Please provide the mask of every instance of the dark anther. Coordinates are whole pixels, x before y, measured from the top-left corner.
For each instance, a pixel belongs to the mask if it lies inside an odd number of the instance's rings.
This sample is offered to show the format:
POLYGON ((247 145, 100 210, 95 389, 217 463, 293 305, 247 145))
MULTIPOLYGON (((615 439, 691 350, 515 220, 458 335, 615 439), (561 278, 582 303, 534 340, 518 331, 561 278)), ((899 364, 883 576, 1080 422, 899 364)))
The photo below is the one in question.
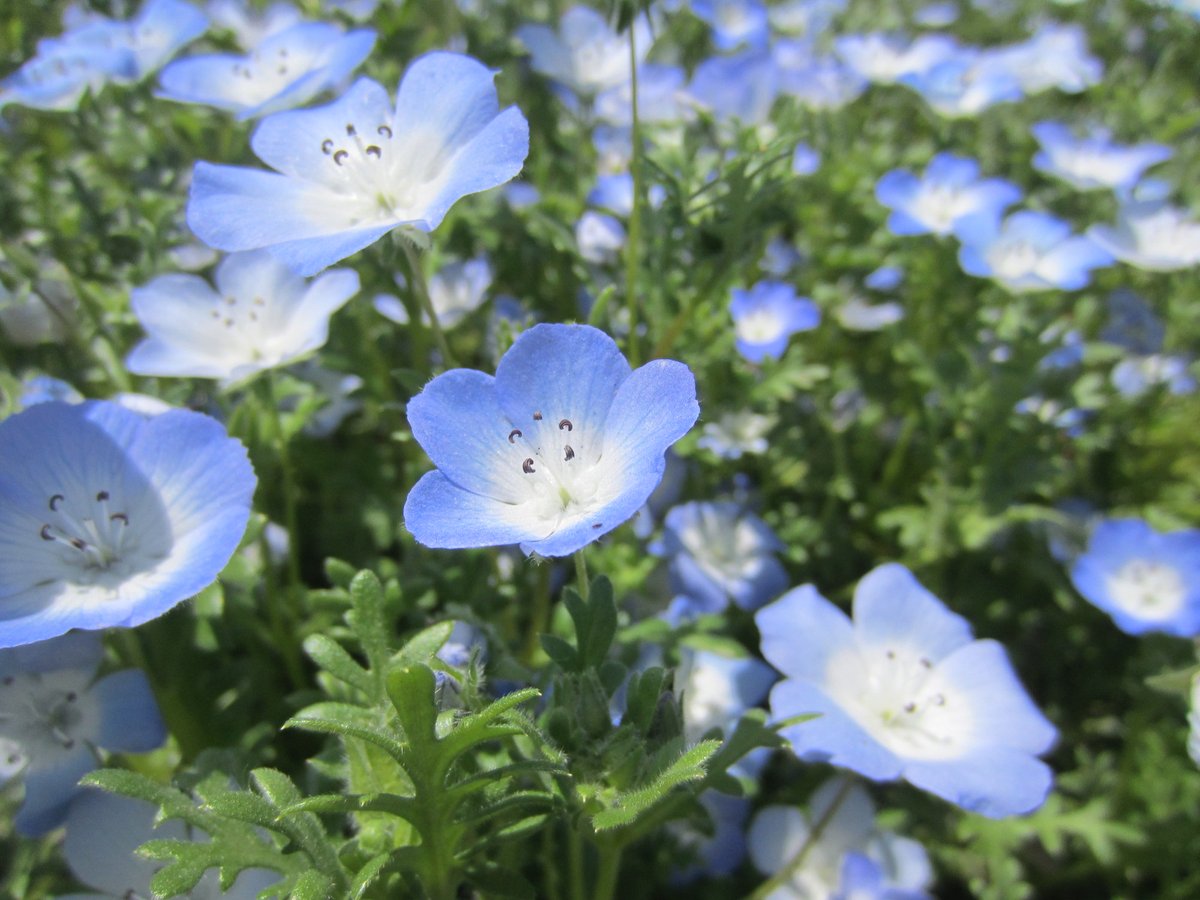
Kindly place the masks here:
POLYGON ((103 490, 98 492, 96 496, 96 502, 104 502, 110 499, 110 495, 108 491, 103 490))
POLYGON ((510 444, 515 443, 515 438, 524 436, 520 429, 513 428, 510 432, 508 436, 508 440, 510 444))
POLYGON ((321 147, 323 154, 329 155, 332 151, 334 144, 333 140, 327 138, 322 142, 321 147))
POLYGON ((10 754, 7 759, 7 761, 10 765, 14 765, 21 760, 19 754, 10 754))
POLYGON ((889 649, 886 653, 887 659, 891 660, 896 658, 896 654, 894 650, 889 649))
POLYGON ((61 745, 66 749, 72 749, 75 745, 75 739, 66 739, 61 745))
POLYGON ((559 431, 564 429, 569 431, 573 430, 573 425, 569 419, 563 418, 558 424, 559 431))
POLYGON ((926 658, 920 658, 919 662, 921 666, 927 669, 932 669, 932 664, 930 660, 926 658))
POLYGON ((49 533, 51 527, 48 523, 42 526, 40 531, 40 535, 43 540, 50 541, 55 540, 54 536, 49 533))
POLYGON ((69 541, 75 549, 82 551, 87 548, 87 544, 81 539, 77 538, 73 538, 69 541))
POLYGON ((534 458, 526 458, 523 463, 522 468, 526 474, 531 474, 535 472, 534 465, 534 458))
POLYGON ((533 415, 534 421, 541 421, 543 418, 541 411, 535 411, 533 415))
POLYGON ((346 132, 348 136, 352 136, 356 135, 356 130, 354 124, 346 124, 346 132))
POLYGON ((575 453, 573 449, 570 445, 565 445, 565 453, 564 458, 567 462, 571 460, 575 457, 575 453))
POLYGON ((110 521, 120 521, 123 525, 128 526, 129 522, 127 515, 123 513, 116 513, 110 516, 110 521))
POLYGON ((377 130, 378 133, 386 138, 391 139, 393 135, 392 129, 387 125, 380 125, 377 130))
POLYGON ((343 160, 349 156, 348 152, 344 150, 338 150, 333 155, 333 161, 340 166, 343 160))
POLYGON ((49 507, 52 511, 56 511, 58 508, 58 504, 62 502, 65 499, 63 495, 59 494, 54 494, 49 501, 49 507))
POLYGON ((913 702, 909 702, 904 705, 904 711, 911 714, 916 711, 916 704, 913 702))
POLYGON ((78 697, 77 693, 73 691, 69 691, 65 696, 65 700, 68 702, 75 702, 78 697))
POLYGON ((370 145, 365 148, 365 153, 370 156, 373 156, 377 158, 381 157, 381 148, 376 145, 370 145))
POLYGON ((599 529, 603 527, 603 523, 593 523, 591 527, 594 529, 599 529))
POLYGON ((937 706, 942 706, 945 704, 945 700, 944 695, 938 694, 933 697, 933 703, 937 706))
POLYGON ((15 679, 13 675, 8 675, 3 678, 3 686, 10 686, 14 683, 15 679))

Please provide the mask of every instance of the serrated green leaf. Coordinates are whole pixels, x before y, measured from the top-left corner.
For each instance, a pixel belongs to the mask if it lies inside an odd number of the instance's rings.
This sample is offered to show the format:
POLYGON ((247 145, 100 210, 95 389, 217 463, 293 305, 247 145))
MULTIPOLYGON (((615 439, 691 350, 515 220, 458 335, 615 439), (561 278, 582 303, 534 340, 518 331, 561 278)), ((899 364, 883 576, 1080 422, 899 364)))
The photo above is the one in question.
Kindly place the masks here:
POLYGON ((310 707, 283 723, 282 728, 294 728, 328 734, 357 738, 380 748, 398 762, 405 758, 405 747, 391 732, 373 721, 364 722, 365 711, 355 707, 349 707, 353 714, 347 714, 343 711, 326 709, 330 707, 343 707, 347 704, 323 703, 310 707))
POLYGON ((322 634, 314 634, 305 639, 302 646, 307 655, 325 671, 342 682, 364 693, 373 699, 374 679, 339 643, 322 634))
POLYGON ((267 828, 275 828, 277 813, 275 806, 265 799, 248 791, 231 791, 225 794, 209 798, 204 805, 213 812, 223 817, 267 828))
POLYGON ((454 621, 444 621, 425 628, 407 640, 392 658, 392 663, 426 663, 443 647, 453 631, 454 621))
POLYGON ((388 657, 387 635, 388 631, 385 615, 385 599, 383 587, 379 579, 372 571, 364 570, 357 573, 352 580, 349 587, 353 608, 347 618, 353 628, 371 668, 377 671, 384 671, 388 657))
POLYGON ((310 870, 301 874, 296 880, 291 890, 289 900, 326 900, 333 895, 334 886, 333 881, 321 873, 314 870, 310 870))
POLYGON ((79 783, 100 788, 109 792, 119 794, 143 801, 163 810, 167 817, 177 817, 196 825, 200 819, 192 799, 182 791, 159 783, 139 773, 116 769, 99 769, 85 775, 79 783))
POLYGON ((645 785, 637 789, 619 794, 602 810, 592 817, 593 827, 598 831, 609 830, 631 824, 645 812, 666 797, 673 788, 685 783, 702 779, 705 774, 705 763, 721 748, 718 741, 702 741, 687 751, 645 785))

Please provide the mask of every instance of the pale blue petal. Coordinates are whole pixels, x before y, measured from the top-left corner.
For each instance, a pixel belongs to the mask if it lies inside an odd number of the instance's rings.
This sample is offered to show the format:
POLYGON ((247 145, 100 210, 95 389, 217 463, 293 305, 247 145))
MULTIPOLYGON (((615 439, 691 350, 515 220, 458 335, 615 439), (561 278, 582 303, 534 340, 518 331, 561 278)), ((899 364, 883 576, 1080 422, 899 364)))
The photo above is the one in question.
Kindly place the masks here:
POLYGON ((51 761, 33 760, 24 775, 25 800, 13 821, 14 830, 27 837, 37 837, 61 825, 66 818, 71 801, 80 791, 78 780, 97 767, 98 761, 90 748, 82 742, 51 761))
POLYGON ((903 646, 935 663, 972 640, 971 628, 966 620, 949 610, 941 601, 920 585, 908 569, 896 562, 878 566, 862 578, 856 587, 853 604, 855 628, 860 641, 870 647, 903 646))
POLYGON ((787 676, 819 683, 824 681, 831 660, 843 651, 852 648, 855 642, 853 626, 845 614, 821 595, 813 585, 803 585, 788 592, 756 613, 755 620, 761 635, 760 644, 762 654, 774 667, 787 676))
POLYGON ((99 732, 94 738, 95 744, 109 751, 137 753, 149 752, 161 746, 167 738, 167 731, 145 673, 135 669, 126 669, 109 675, 96 682, 90 690, 91 700, 97 705, 100 716, 99 732))
POLYGON ((154 828, 155 808, 146 802, 90 788, 81 791, 71 804, 63 847, 63 856, 69 868, 82 883, 105 892, 104 896, 111 898, 130 896, 150 897, 150 879, 162 864, 136 855, 135 851, 142 844, 152 839, 187 840, 186 826, 180 820, 170 820, 154 828))
POLYGON ((952 761, 908 762, 904 774, 909 782, 971 812, 992 818, 1028 814, 1042 805, 1053 786, 1053 773, 1046 764, 1027 753, 1006 747, 999 746, 982 749, 968 758, 952 761))
POLYGON ((879 203, 885 207, 894 208, 905 206, 911 202, 919 187, 919 181, 913 173, 906 170, 893 170, 883 175, 878 181, 875 188, 875 196, 879 203))
POLYGON ((1065 290, 1076 290, 1088 285, 1092 269, 1113 265, 1114 260, 1111 254, 1087 237, 1077 236, 1068 238, 1060 243, 1044 256, 1038 266, 1038 274, 1065 290))
POLYGON ((696 396, 695 377, 687 366, 675 360, 658 359, 645 364, 632 373, 618 388, 605 424, 604 454, 616 453, 629 468, 662 460, 667 449, 691 429, 699 415, 699 406, 696 396))
POLYGON ((433 548, 454 549, 514 544, 546 537, 556 523, 518 505, 467 491, 452 482, 437 470, 425 474, 408 494, 403 511, 405 526, 419 543, 433 548))
POLYGON ((0 678, 11 675, 41 673, 65 669, 76 669, 93 673, 99 666, 104 656, 103 646, 98 636, 91 632, 73 631, 50 640, 0 650, 0 678))

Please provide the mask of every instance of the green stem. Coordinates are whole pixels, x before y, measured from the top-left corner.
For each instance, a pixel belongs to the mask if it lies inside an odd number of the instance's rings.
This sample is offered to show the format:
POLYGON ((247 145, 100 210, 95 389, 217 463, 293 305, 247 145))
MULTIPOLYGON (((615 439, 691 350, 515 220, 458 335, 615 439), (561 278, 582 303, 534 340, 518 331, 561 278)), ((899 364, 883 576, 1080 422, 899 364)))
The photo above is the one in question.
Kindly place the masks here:
POLYGON ((615 896, 622 854, 622 846, 609 838, 598 843, 599 856, 597 877, 594 895, 594 900, 611 900, 615 896))
POLYGON ((585 900, 586 894, 584 883, 584 848, 583 837, 578 827, 570 827, 568 842, 568 874, 570 885, 570 895, 573 900, 585 900))
POLYGON ((802 868, 807 857, 820 838, 849 793, 854 780, 845 776, 843 782, 833 800, 828 807, 815 823, 799 849, 789 862, 759 887, 750 895, 749 900, 764 900, 778 889, 788 884, 796 873, 802 868))
POLYGON ((428 322, 430 330, 433 334, 442 358, 443 368, 454 368, 456 363, 431 300, 421 264, 416 249, 410 241, 400 238, 410 272, 410 286, 414 293, 428 322))
POLYGON ((625 250, 626 297, 628 314, 628 334, 626 342, 626 353, 632 366, 639 366, 637 333, 638 313, 638 286, 643 180, 641 161, 641 145, 638 103, 638 82, 635 28, 632 24, 628 29, 631 77, 632 145, 631 172, 633 183, 633 199, 625 250))
POLYGON ((576 572, 578 583, 578 589, 580 596, 586 604, 589 598, 589 591, 590 585, 584 549, 581 549, 575 552, 574 556, 576 572))
POLYGON ((544 564, 537 569, 537 583, 534 595, 534 605, 531 612, 521 657, 522 662, 527 665, 531 664, 539 649, 539 635, 547 631, 551 607, 550 596, 550 565, 544 564))

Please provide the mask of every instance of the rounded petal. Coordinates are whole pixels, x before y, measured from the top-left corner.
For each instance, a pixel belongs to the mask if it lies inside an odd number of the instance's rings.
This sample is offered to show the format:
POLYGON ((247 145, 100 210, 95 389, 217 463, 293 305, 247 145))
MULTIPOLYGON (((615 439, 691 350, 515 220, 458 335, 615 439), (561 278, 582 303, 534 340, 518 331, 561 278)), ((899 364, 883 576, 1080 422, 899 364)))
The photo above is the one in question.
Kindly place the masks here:
POLYGON ((146 859, 134 853, 140 845, 152 839, 187 839, 186 825, 178 820, 170 820, 154 828, 155 808, 142 801, 90 788, 82 790, 71 804, 63 847, 63 855, 69 868, 80 881, 112 897, 151 896, 150 879, 162 865, 160 861, 146 859))
POLYGON ((1027 753, 1007 747, 989 747, 959 761, 917 762, 907 765, 903 776, 911 783, 967 810, 992 818, 998 818, 1029 813, 1041 806, 1053 786, 1053 772, 1045 763, 1027 753))
POLYGON ((437 470, 424 475, 409 493, 404 506, 404 524, 418 542, 428 547, 452 549, 507 545, 536 540, 546 536, 554 527, 554 521, 546 519, 535 509, 525 504, 515 504, 470 492, 452 482, 437 470))
POLYGON ((803 585, 788 592, 756 613, 755 620, 761 635, 760 649, 765 659, 786 676, 818 683, 824 680, 830 659, 854 644, 853 627, 848 616, 819 593, 813 585, 803 585))
POLYGON ((134 669, 127 669, 106 676, 93 685, 90 692, 99 709, 99 732, 93 739, 98 746, 111 751, 140 753, 156 749, 165 742, 167 735, 166 727, 162 719, 152 690, 144 672, 134 669))
POLYGON ((970 625, 965 619, 949 610, 943 603, 920 584, 908 569, 896 562, 879 566, 861 579, 855 591, 853 604, 855 628, 859 641, 866 646, 902 645, 935 663, 972 640, 970 625))
POLYGON ((61 825, 66 818, 71 801, 81 790, 78 785, 79 779, 97 767, 98 762, 93 752, 86 744, 81 743, 52 761, 32 761, 24 776, 25 799, 13 822, 15 830, 26 837, 37 837, 61 825))

